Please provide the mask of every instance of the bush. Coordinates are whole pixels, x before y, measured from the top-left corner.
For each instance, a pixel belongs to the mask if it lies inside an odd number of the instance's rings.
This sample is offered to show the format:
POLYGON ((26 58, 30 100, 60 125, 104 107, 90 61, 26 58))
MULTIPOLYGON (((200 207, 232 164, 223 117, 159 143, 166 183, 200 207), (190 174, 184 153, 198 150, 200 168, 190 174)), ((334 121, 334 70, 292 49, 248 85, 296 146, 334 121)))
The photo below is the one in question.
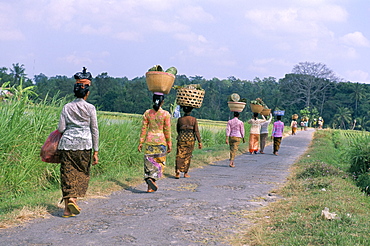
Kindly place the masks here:
POLYGON ((312 178, 316 178, 320 177, 338 175, 342 174, 344 173, 340 170, 332 166, 320 161, 316 161, 316 162, 311 164, 307 167, 301 172, 297 174, 297 178, 299 179, 312 178))
POLYGON ((362 191, 369 195, 370 195, 370 173, 366 173, 359 176, 356 181, 356 184, 361 190, 362 191))
POLYGON ((351 142, 350 147, 347 153, 347 157, 348 157, 350 163, 350 167, 349 171, 355 175, 356 176, 358 176, 367 172, 369 172, 370 168, 370 136, 368 135, 361 135, 354 137, 351 142))

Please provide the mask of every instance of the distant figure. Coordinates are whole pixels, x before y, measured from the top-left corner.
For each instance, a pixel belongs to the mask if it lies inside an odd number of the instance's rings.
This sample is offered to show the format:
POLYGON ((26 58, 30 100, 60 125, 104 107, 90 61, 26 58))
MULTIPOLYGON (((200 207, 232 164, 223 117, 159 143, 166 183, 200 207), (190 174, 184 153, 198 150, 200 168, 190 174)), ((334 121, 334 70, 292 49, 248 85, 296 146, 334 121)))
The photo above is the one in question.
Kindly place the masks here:
POLYGON ((268 120, 265 122, 261 123, 260 136, 260 154, 265 154, 264 151, 265 146, 266 144, 266 140, 268 137, 268 127, 271 122, 272 118, 272 114, 270 113, 268 120))
POLYGON ((324 121, 322 117, 319 117, 318 122, 318 129, 322 129, 323 127, 323 125, 324 121))
POLYGON ((156 183, 157 180, 162 177, 163 170, 166 164, 166 154, 171 152, 172 148, 171 133, 171 117, 169 112, 162 109, 162 106, 164 102, 164 97, 163 93, 154 92, 153 97, 153 108, 146 110, 143 116, 142 126, 138 148, 141 153, 144 142, 146 145, 144 159, 144 179, 148 185, 148 189, 147 192, 153 192, 157 191, 158 187, 156 183))
POLYGON ((265 122, 266 120, 264 116, 262 115, 261 115, 263 119, 258 119, 258 113, 253 113, 253 115, 252 119, 249 120, 248 123, 251 124, 249 139, 249 150, 250 154, 257 154, 257 152, 259 148, 259 143, 260 133, 261 123, 265 122))
POLYGON ((188 173, 191 161, 192 153, 194 149, 195 141, 198 140, 198 148, 202 150, 202 144, 199 130, 197 120, 196 118, 190 115, 193 107, 187 106, 181 106, 185 114, 184 116, 179 118, 177 124, 177 134, 178 132, 177 141, 176 163, 175 168, 175 178, 178 179, 180 178, 180 172, 184 172, 184 178, 190 177, 188 173))
POLYGON ((301 120, 300 123, 301 132, 304 128, 305 124, 303 120, 301 120))
POLYGON ((226 142, 230 147, 230 161, 229 166, 231 167, 235 167, 234 161, 236 154, 238 150, 238 146, 243 138, 243 143, 245 142, 244 138, 245 132, 244 128, 244 124, 239 118, 240 115, 239 112, 234 112, 234 118, 228 121, 226 131, 226 142))
POLYGON ((180 105, 177 105, 174 112, 173 117, 176 118, 180 118, 181 116, 180 109, 180 105))
POLYGON ((305 121, 304 124, 304 130, 307 131, 308 125, 308 121, 305 121))
POLYGON ((284 128, 284 124, 285 123, 281 122, 281 116, 279 115, 277 116, 277 120, 273 125, 272 135, 273 141, 273 153, 274 155, 278 155, 278 151, 279 151, 283 135, 284 128))
POLYGON ((293 119, 291 123, 291 125, 292 135, 296 135, 298 123, 297 123, 296 119, 293 119))

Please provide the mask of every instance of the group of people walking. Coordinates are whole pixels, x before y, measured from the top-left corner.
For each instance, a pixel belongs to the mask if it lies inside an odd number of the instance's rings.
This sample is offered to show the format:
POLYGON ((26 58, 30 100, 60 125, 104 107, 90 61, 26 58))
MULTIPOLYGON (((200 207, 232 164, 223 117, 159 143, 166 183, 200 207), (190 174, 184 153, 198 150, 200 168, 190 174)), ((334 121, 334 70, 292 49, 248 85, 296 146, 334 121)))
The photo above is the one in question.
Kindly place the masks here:
MULTIPOLYGON (((251 119, 246 122, 251 125, 249 135, 249 154, 265 154, 264 150, 266 145, 266 141, 268 136, 268 127, 271 122, 272 118, 272 114, 269 115, 267 120, 264 115, 261 115, 262 119, 258 118, 259 114, 254 112, 251 119)), ((226 142, 230 147, 230 160, 229 167, 236 167, 234 162, 238 147, 241 141, 245 142, 245 136, 244 123, 239 119, 240 113, 238 112, 234 112, 234 118, 228 121, 226 131, 226 142)), ((277 121, 274 122, 271 136, 273 139, 273 154, 278 156, 278 151, 280 148, 281 141, 283 136, 284 124, 281 120, 281 116, 277 116, 277 121)))
MULTIPOLYGON (((80 213, 81 209, 77 203, 77 198, 85 196, 89 182, 91 165, 98 165, 99 137, 96 108, 86 101, 90 93, 89 89, 91 85, 92 75, 83 67, 83 71, 75 74, 76 81, 73 89, 76 99, 64 106, 60 115, 58 130, 62 135, 58 145, 58 150, 61 164, 60 168, 63 199, 65 207, 63 213, 63 217, 72 217, 80 213)), ((154 106, 144 112, 138 148, 138 152, 144 152, 144 179, 147 184, 147 192, 151 193, 158 190, 157 180, 162 177, 167 154, 172 152, 171 127, 171 114, 162 108, 164 101, 164 94, 155 92, 152 98, 154 106)), ((179 117, 176 126, 177 136, 175 178, 179 179, 182 172, 184 178, 191 177, 188 173, 196 140, 199 150, 203 148, 197 120, 191 113, 193 107, 187 106, 181 106, 185 116, 179 117)), ((258 119, 256 112, 248 122, 251 126, 249 137, 249 154, 263 154, 268 134, 268 126, 273 118, 271 114, 267 118, 258 119)), ((228 121, 226 129, 226 144, 230 145, 230 167, 235 167, 234 161, 240 143, 245 141, 244 123, 239 119, 240 113, 234 112, 234 118, 228 121)), ((273 124, 272 137, 274 141, 274 147, 273 154, 277 155, 280 145, 284 127, 281 117, 277 116, 277 121, 273 124)))
MULTIPOLYGON (((77 197, 85 197, 89 182, 91 165, 98 165, 99 135, 96 110, 96 107, 86 101, 90 93, 89 89, 91 85, 92 75, 83 68, 83 71, 75 74, 74 77, 76 81, 73 89, 76 99, 73 101, 64 105, 59 119, 58 130, 62 135, 58 145, 58 151, 60 158, 61 185, 64 204, 64 209, 62 217, 72 217, 80 213, 81 209, 77 203, 77 197)), ((139 144, 137 148, 139 152, 144 152, 144 179, 148 185, 147 192, 155 192, 158 188, 156 181, 162 177, 164 168, 166 164, 166 155, 172 151, 171 128, 171 117, 169 112, 162 109, 164 101, 164 97, 163 93, 153 93, 153 104, 152 108, 145 111, 143 115, 142 126, 140 135, 139 144)), ((198 126, 197 119, 190 115, 193 108, 188 106, 183 106, 184 116, 179 118, 177 124, 177 147, 175 171, 175 178, 180 178, 180 173, 183 173, 185 178, 191 177, 188 173, 195 141, 198 141, 198 148, 202 149, 202 143, 198 126)))

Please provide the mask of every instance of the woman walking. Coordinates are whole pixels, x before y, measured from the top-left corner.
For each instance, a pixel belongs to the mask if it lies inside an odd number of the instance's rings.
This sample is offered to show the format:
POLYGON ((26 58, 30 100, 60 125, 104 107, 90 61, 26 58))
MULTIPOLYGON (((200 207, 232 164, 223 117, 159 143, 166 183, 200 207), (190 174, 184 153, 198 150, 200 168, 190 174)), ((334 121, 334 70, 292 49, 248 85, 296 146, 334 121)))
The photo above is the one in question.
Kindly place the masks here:
POLYGON ((166 154, 171 152, 172 148, 171 133, 171 128, 170 113, 161 108, 164 102, 164 94, 155 92, 153 96, 153 108, 146 110, 143 116, 142 126, 140 138, 140 142, 138 146, 138 150, 140 153, 145 142, 144 163, 144 179, 148 185, 147 193, 157 191, 158 187, 156 183, 157 180, 162 177, 163 170, 166 163, 166 154))
POLYGON ((268 120, 265 122, 261 123, 260 136, 260 154, 265 154, 264 151, 264 147, 265 149, 266 142, 268 135, 268 127, 271 122, 272 118, 272 114, 270 113, 268 120))
POLYGON ((58 131, 63 134, 60 140, 58 147, 61 163, 60 169, 61 175, 61 185, 65 207, 63 217, 70 217, 79 214, 81 210, 77 204, 77 198, 85 196, 88 187, 91 162, 91 155, 93 158, 92 166, 98 164, 98 155, 99 133, 96 113, 96 109, 92 104, 85 102, 89 95, 89 88, 91 85, 92 75, 83 68, 83 72, 76 73, 73 77, 77 80, 74 86, 75 101, 65 104, 61 113, 58 127, 58 131))
POLYGON ((251 124, 249 139, 249 150, 250 154, 257 154, 257 152, 259 148, 260 128, 262 123, 266 121, 265 117, 262 115, 261 115, 263 119, 258 119, 258 113, 253 113, 253 115, 252 119, 249 120, 248 123, 251 124))
POLYGON ((278 151, 279 151, 282 138, 284 129, 284 124, 285 123, 281 122, 281 116, 279 115, 277 116, 277 120, 273 125, 272 135, 273 141, 273 153, 274 155, 278 155, 278 151))
POLYGON ((291 126, 292 131, 292 135, 296 135, 297 130, 298 126, 298 124, 296 120, 297 119, 292 119, 291 126))
POLYGON ((196 118, 190 115, 193 107, 187 106, 181 106, 185 114, 184 116, 179 118, 177 124, 177 134, 178 132, 177 141, 176 166, 175 167, 175 178, 178 179, 180 178, 180 172, 184 172, 184 177, 187 178, 191 176, 188 173, 191 161, 192 153, 194 149, 195 141, 196 139, 198 142, 198 148, 200 149, 202 148, 202 144, 199 130, 197 120, 196 118))
POLYGON ((226 131, 226 142, 230 147, 230 161, 229 166, 231 167, 235 167, 234 161, 236 154, 238 150, 238 147, 241 141, 242 138, 245 143, 244 138, 245 132, 244 128, 244 124, 239 118, 240 115, 239 112, 234 112, 234 118, 228 121, 226 131))

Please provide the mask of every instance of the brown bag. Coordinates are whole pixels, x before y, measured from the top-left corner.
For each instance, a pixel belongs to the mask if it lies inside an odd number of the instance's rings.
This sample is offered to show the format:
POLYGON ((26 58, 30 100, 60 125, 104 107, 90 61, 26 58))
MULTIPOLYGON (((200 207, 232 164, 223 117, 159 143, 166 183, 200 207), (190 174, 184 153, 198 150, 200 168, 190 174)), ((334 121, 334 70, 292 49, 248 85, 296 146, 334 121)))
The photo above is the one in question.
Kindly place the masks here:
POLYGON ((41 159, 43 162, 52 163, 60 163, 59 155, 58 150, 58 145, 62 135, 58 130, 55 130, 49 135, 41 149, 40 154, 41 159))

